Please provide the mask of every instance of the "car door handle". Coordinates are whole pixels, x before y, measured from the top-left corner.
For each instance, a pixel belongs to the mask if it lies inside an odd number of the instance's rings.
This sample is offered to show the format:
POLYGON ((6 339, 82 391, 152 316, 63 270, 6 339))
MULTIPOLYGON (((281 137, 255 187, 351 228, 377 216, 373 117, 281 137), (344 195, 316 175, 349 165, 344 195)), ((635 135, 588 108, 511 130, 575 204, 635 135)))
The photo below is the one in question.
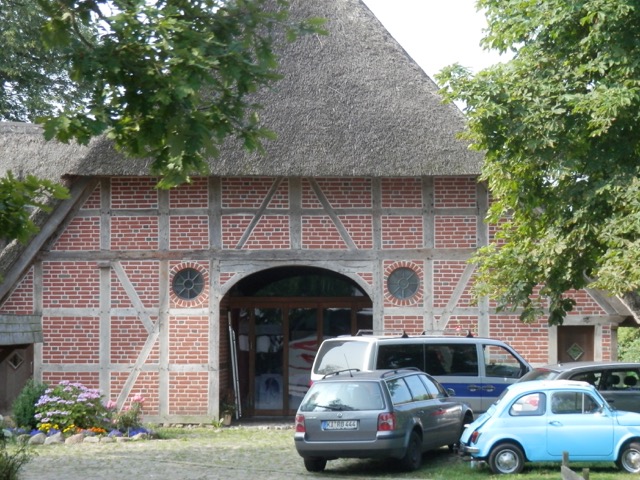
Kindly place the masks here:
POLYGON ((480 385, 476 385, 472 384, 468 386, 468 390, 472 392, 475 392, 481 389, 481 387, 480 385))
POLYGON ((495 386, 490 384, 489 385, 485 385, 482 387, 483 391, 492 392, 495 390, 495 386))
POLYGON ((551 421, 550 420, 549 425, 554 426, 562 426, 562 423, 558 421, 551 421))

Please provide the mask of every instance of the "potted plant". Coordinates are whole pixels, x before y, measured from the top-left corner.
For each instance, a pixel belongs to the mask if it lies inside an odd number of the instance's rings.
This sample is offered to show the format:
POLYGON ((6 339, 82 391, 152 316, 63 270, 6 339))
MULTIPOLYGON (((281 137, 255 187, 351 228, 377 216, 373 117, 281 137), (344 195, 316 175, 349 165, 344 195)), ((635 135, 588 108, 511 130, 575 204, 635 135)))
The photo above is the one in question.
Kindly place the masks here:
POLYGON ((233 391, 229 389, 226 389, 221 396, 220 405, 220 414, 222 418, 223 424, 227 426, 231 424, 232 417, 236 410, 236 402, 235 395, 233 391))

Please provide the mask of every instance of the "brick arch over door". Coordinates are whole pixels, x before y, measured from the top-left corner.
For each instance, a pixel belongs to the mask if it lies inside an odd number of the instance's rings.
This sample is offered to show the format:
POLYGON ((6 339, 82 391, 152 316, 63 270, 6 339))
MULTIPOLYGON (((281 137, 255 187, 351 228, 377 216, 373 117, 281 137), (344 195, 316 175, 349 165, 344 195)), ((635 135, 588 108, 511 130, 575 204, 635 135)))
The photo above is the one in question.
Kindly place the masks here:
POLYGON ((243 416, 260 415, 293 415, 309 385, 311 364, 322 339, 344 334, 354 334, 359 330, 372 329, 372 302, 361 286, 353 279, 327 269, 299 266, 268 268, 246 276, 229 290, 222 303, 224 313, 221 318, 228 318, 228 325, 221 329, 220 365, 221 369, 220 384, 222 396, 226 390, 238 390, 243 416), (234 339, 238 369, 237 382, 233 379, 230 337, 234 339))

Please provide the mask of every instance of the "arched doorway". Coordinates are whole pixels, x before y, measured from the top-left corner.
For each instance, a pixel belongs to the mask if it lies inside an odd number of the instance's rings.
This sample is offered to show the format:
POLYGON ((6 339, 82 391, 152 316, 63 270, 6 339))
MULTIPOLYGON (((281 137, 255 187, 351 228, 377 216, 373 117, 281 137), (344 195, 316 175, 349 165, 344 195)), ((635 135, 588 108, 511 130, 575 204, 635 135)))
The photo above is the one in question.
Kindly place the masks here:
POLYGON ((310 267, 280 267, 262 271, 247 277, 234 286, 227 296, 224 303, 228 309, 230 324, 235 333, 239 392, 244 416, 293 415, 308 388, 312 363, 320 343, 326 338, 347 334, 355 334, 359 330, 372 328, 372 301, 357 283, 347 277, 325 269, 310 267))

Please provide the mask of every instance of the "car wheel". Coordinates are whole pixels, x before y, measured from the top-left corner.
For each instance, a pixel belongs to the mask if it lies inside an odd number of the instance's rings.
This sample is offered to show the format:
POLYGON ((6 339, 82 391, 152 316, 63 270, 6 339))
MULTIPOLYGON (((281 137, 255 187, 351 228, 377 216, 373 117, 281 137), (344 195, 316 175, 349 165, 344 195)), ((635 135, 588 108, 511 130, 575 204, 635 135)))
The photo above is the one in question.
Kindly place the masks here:
POLYGON ((640 473, 640 443, 633 442, 624 446, 622 450, 616 463, 619 468, 627 472, 632 473, 640 473))
POLYGON ((520 447, 512 443, 503 443, 493 448, 489 456, 488 463, 493 473, 498 474, 509 474, 520 473, 524 466, 524 455, 520 447))
POLYGON ((400 464, 403 469, 407 471, 414 471, 421 467, 422 457, 421 439, 417 432, 413 431, 410 436, 405 455, 400 460, 400 464))
POLYGON ((320 472, 324 470, 326 466, 327 460, 323 458, 315 457, 304 457, 304 464, 307 471, 312 472, 320 472))

